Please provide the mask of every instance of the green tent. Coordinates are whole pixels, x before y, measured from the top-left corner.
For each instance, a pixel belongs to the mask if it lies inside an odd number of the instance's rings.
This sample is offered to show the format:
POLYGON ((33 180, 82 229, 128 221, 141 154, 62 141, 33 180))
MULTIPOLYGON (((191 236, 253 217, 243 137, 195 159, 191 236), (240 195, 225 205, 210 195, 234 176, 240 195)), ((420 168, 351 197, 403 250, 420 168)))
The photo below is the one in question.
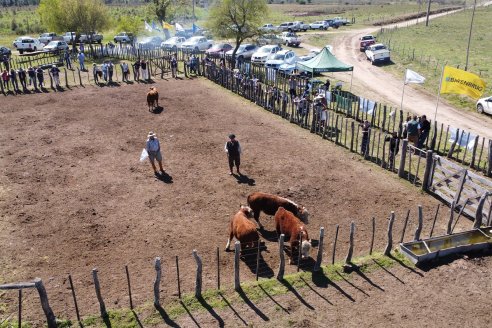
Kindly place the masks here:
POLYGON ((329 48, 324 47, 320 53, 316 56, 309 60, 304 62, 296 62, 296 68, 300 70, 308 72, 314 75, 314 73, 331 72, 340 72, 353 71, 353 66, 348 65, 338 60, 328 49, 329 48))

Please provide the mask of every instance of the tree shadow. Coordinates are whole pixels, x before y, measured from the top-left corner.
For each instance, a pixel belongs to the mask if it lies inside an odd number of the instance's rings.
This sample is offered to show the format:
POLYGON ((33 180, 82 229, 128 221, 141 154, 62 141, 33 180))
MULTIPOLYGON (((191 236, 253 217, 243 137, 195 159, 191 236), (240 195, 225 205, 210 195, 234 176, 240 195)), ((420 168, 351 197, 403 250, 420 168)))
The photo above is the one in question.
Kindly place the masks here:
POLYGON ((403 284, 405 284, 405 282, 399 278, 397 276, 387 269, 377 261, 374 259, 371 260, 377 265, 384 271, 393 277, 398 281, 403 284))
POLYGON ((158 106, 154 108, 151 112, 151 113, 156 114, 161 114, 163 112, 164 108, 162 106, 158 106))
MULTIPOLYGON (((302 277, 299 278, 305 283, 305 284, 309 289, 321 298, 328 303, 328 304, 333 305, 326 297, 322 295, 317 291, 302 277)), ((314 276, 314 273, 313 274, 314 276)))
POLYGON ((160 174, 157 174, 155 175, 157 179, 167 184, 172 184, 173 182, 173 178, 166 172, 160 172, 160 174))
POLYGON ((268 298, 284 311, 285 313, 290 314, 290 312, 280 304, 264 289, 260 283, 258 286, 268 298))
POLYGON ((237 291, 242 300, 254 311, 261 319, 265 321, 269 321, 270 319, 253 303, 247 296, 242 289, 243 288, 241 288, 237 291))
POLYGON ((248 326, 248 323, 244 320, 230 303, 220 291, 219 294, 220 295, 222 299, 231 310, 237 318, 241 320, 242 323, 246 326, 248 326))
POLYGON ((197 297, 197 299, 199 302, 212 316, 218 322, 219 326, 220 327, 224 327, 225 325, 224 321, 215 311, 207 302, 202 296, 197 297))
POLYGON ((294 294, 299 301, 310 310, 314 310, 315 308, 306 301, 289 282, 283 279, 280 280, 280 281, 290 292, 294 294))
POLYGON ((250 186, 255 186, 255 180, 251 178, 250 179, 247 175, 239 174, 233 174, 233 175, 236 179, 238 184, 247 184, 250 186))
POLYGON ((173 327, 181 327, 173 321, 168 315, 165 311, 160 305, 155 305, 154 303, 154 305, 156 309, 159 313, 162 318, 167 325, 173 327))

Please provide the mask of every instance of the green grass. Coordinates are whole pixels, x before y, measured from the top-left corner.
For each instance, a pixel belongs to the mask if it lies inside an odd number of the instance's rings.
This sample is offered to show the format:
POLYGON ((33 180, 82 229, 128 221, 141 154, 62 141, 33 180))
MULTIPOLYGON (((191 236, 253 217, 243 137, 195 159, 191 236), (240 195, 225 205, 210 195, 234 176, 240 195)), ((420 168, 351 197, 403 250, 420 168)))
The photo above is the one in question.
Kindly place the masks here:
MULTIPOLYGON (((432 94, 437 94, 443 65, 448 65, 464 69, 466 61, 466 52, 469 29, 471 18, 471 9, 459 13, 432 20, 427 28, 422 24, 400 29, 384 31, 378 35, 378 39, 391 47, 392 53, 392 59, 395 64, 383 68, 391 72, 395 75, 402 78, 406 67, 414 70, 426 77, 426 82, 422 87, 432 94)), ((470 49, 468 71, 482 76, 488 84, 485 94, 490 94, 492 90, 492 63, 490 55, 492 51, 492 45, 489 41, 492 37, 492 29, 490 29, 490 18, 492 14, 492 7, 477 8, 475 17, 470 49)), ((475 100, 464 96, 452 95, 441 95, 452 105, 465 110, 474 110, 475 100)))

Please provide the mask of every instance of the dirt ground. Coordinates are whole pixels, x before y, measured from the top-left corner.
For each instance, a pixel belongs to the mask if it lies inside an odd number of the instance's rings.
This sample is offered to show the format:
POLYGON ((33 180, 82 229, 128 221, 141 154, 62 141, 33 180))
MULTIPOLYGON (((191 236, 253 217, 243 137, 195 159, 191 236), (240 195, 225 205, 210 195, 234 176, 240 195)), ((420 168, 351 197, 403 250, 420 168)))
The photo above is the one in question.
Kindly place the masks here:
MULTIPOLYGON (((395 231, 400 234, 405 213, 410 209, 411 216, 406 239, 415 231, 417 204, 423 205, 425 223, 423 234, 428 235, 438 201, 391 174, 332 144, 202 79, 157 81, 162 111, 150 113, 145 102, 147 84, 109 88, 84 87, 61 93, 38 94, 1 98, 0 105, 0 283, 26 281, 38 276, 44 280, 54 313, 61 318, 75 318, 67 276, 72 274, 82 316, 99 313, 90 271, 97 266, 103 294, 108 308, 128 307, 128 297, 124 266, 129 265, 134 302, 137 306, 152 299, 155 257, 160 255, 163 263, 162 304, 177 298, 175 255, 179 257, 182 292, 193 292, 195 263, 190 253, 196 248, 204 263, 204 288, 214 288, 216 276, 216 251, 219 246, 222 285, 231 285, 233 268, 233 253, 223 252, 227 237, 228 222, 251 191, 262 191, 282 195, 306 206, 310 212, 309 232, 315 240, 322 225, 326 230, 325 256, 330 254, 335 225, 341 225, 336 257, 341 260, 347 252, 349 224, 356 222, 355 255, 368 254, 372 217, 376 218, 377 232, 375 248, 381 250, 385 244, 387 218, 393 209, 396 213, 395 231), (161 179, 155 178, 148 162, 138 163, 149 130, 155 131, 161 143, 167 176, 161 179), (242 166, 244 177, 229 176, 224 146, 230 132, 235 133, 243 147, 242 166)), ((388 292, 372 287, 368 293, 355 290, 347 291, 356 301, 338 295, 338 301, 330 301, 337 289, 328 289, 325 302, 309 290, 301 291, 316 310, 300 306, 294 295, 282 295, 282 301, 292 304, 288 313, 267 314, 271 320, 267 323, 245 311, 248 323, 261 326, 294 325, 301 327, 323 326, 325 321, 340 326, 353 326, 366 323, 371 326, 394 325, 412 326, 419 306, 429 315, 435 315, 434 308, 444 323, 453 321, 457 298, 450 292, 441 292, 449 285, 459 296, 461 320, 466 326, 466 317, 491 321, 477 310, 478 302, 490 292, 490 259, 461 265, 455 263, 421 275, 399 266, 394 273, 379 273, 374 282, 388 292), (477 282, 485 282, 489 288, 481 289, 477 282)), ((271 276, 278 266, 278 245, 265 239, 266 250, 262 252, 264 277, 271 276)), ((27 291, 24 319, 40 323, 42 319, 35 294, 27 291)), ((16 293, 0 293, 0 302, 9 308, 0 312, 0 318, 6 318, 17 306, 16 293)), ((449 209, 441 209, 436 229, 437 234, 444 232, 449 209)), ((242 281, 254 280, 254 272, 242 263, 242 281)), ((260 218, 269 232, 273 230, 272 220, 264 215, 260 218)), ((209 316, 199 314, 204 326, 216 326, 209 316)), ((236 326, 238 318, 229 311, 227 325, 236 326)), ((180 319, 184 327, 194 324, 185 317, 180 319)), ((432 327, 434 322, 430 319, 421 323, 432 327)), ((277 237, 265 233, 265 238, 273 240, 277 237)), ((468 220, 462 220, 463 226, 472 226, 468 220)), ((286 273, 296 271, 291 265, 286 273)), ((354 285, 366 283, 356 279, 354 285)))

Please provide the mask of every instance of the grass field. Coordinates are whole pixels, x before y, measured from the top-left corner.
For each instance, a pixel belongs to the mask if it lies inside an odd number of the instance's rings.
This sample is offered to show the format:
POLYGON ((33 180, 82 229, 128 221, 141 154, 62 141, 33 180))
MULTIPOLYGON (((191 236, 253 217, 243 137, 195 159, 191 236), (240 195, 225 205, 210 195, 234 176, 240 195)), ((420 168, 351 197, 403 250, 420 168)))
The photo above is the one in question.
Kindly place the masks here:
MULTIPOLYGON (((389 44, 392 51, 392 59, 395 65, 385 66, 385 69, 390 71, 397 76, 403 76, 406 67, 416 71, 427 78, 427 82, 422 86, 431 93, 437 94, 443 65, 448 65, 464 69, 466 61, 466 50, 472 11, 467 10, 462 12, 433 20, 427 28, 423 23, 411 27, 393 30, 388 30, 378 35, 379 40, 386 44, 389 44)), ((485 94, 490 94, 492 90, 492 63, 490 55, 492 51, 492 46, 489 41, 492 37, 492 29, 490 29, 490 18, 492 14, 492 7, 477 8, 474 20, 473 30, 470 47, 468 71, 482 76, 487 83, 487 89, 485 94)), ((474 109, 475 101, 469 98, 455 95, 443 95, 444 98, 454 105, 461 108, 474 109)))

